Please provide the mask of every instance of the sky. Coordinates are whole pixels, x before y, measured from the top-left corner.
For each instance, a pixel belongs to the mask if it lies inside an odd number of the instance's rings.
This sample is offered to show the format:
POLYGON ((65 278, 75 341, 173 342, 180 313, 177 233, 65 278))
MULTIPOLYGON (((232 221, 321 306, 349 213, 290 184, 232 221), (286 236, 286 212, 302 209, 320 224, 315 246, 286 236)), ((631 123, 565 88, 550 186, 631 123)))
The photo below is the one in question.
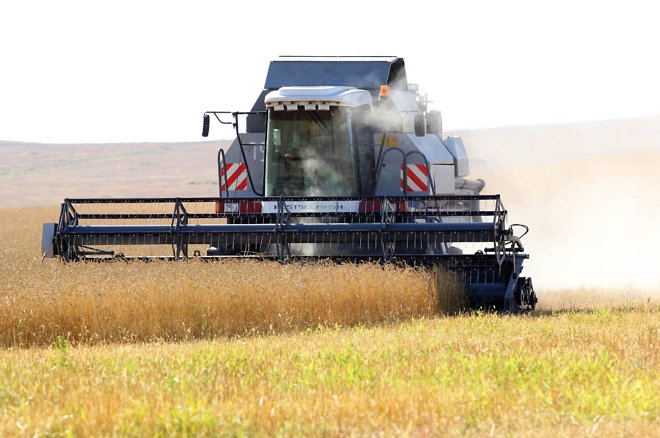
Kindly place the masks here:
MULTIPOLYGON (((402 1, 229 1, 23 1, 2 2, 0 6, 0 140, 53 143, 176 142, 201 140, 202 113, 207 110, 248 111, 263 87, 269 62, 280 55, 396 55, 404 58, 409 82, 417 83, 432 103, 429 107, 442 111, 445 131, 660 115, 660 62, 657 51, 660 33, 653 1, 402 1)), ((210 137, 232 139, 231 131, 214 130, 210 137)))

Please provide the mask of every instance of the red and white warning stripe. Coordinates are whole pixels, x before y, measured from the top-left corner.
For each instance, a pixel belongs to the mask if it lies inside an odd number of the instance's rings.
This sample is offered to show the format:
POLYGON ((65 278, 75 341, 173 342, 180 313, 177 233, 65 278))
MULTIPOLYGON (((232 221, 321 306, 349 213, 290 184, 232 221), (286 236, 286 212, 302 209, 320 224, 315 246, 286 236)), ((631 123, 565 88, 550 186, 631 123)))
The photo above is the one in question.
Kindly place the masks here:
POLYGON ((225 169, 221 167, 221 191, 232 190, 247 190, 247 172, 245 163, 240 163, 226 163, 226 168, 227 176, 225 180, 225 169))
MULTIPOLYGON (((428 170, 426 164, 408 164, 406 167, 406 190, 410 192, 415 191, 424 192, 428 192, 428 170)), ((400 165, 400 188, 403 189, 404 182, 403 165, 400 165)))

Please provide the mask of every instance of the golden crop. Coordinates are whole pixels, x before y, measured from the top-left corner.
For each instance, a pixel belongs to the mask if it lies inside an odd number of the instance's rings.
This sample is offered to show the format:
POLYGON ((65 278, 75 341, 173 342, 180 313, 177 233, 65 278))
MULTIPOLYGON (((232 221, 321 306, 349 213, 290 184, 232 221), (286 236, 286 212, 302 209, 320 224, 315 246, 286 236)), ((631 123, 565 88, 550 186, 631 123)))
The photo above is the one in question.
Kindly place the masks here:
POLYGON ((0 276, 5 285, 0 302, 0 312, 5 316, 0 322, 0 346, 50 345, 59 337, 75 344, 193 339, 251 334, 279 333, 318 327, 348 326, 401 321, 460 309, 460 288, 452 274, 409 267, 380 266, 376 264, 335 264, 322 262, 303 265, 249 260, 232 260, 215 262, 187 261, 118 261, 103 263, 66 263, 53 259, 41 260, 38 249, 41 221, 55 221, 58 211, 50 209, 1 210, 3 224, 8 227, 3 234, 5 255, 0 276))

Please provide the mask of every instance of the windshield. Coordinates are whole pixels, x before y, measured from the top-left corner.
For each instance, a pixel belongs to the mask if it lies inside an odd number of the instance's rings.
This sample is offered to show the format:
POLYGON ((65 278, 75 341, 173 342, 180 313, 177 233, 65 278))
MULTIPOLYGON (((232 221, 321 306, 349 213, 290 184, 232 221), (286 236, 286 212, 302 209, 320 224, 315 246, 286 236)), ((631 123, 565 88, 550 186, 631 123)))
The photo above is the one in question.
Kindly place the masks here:
POLYGON ((332 107, 328 111, 306 111, 301 109, 294 111, 279 111, 269 110, 266 155, 265 196, 352 196, 357 194, 356 173, 354 166, 354 157, 353 146, 349 135, 346 110, 340 107, 332 107))

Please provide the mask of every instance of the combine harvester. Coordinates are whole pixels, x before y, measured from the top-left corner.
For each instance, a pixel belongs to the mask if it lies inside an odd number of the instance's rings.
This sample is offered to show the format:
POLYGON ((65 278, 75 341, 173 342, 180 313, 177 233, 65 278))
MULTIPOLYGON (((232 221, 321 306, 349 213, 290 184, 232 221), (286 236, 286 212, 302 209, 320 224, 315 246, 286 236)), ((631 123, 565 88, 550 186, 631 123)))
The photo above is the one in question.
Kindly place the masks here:
POLYGON ((208 136, 211 121, 232 125, 237 135, 230 148, 218 151, 219 198, 97 199, 65 199, 58 224, 44 224, 43 245, 44 256, 58 256, 67 261, 130 258, 206 258, 248 257, 281 260, 295 259, 374 260, 443 267, 461 274, 471 308, 501 309, 514 313, 534 308, 537 301, 530 278, 520 276, 526 255, 514 228, 527 232, 526 225, 506 225, 507 213, 498 195, 481 195, 484 181, 465 179, 469 172, 468 158, 461 137, 442 138, 440 112, 426 110, 428 102, 407 79, 402 57, 281 57, 271 62, 264 87, 250 112, 207 111, 204 115, 203 136, 208 136))

